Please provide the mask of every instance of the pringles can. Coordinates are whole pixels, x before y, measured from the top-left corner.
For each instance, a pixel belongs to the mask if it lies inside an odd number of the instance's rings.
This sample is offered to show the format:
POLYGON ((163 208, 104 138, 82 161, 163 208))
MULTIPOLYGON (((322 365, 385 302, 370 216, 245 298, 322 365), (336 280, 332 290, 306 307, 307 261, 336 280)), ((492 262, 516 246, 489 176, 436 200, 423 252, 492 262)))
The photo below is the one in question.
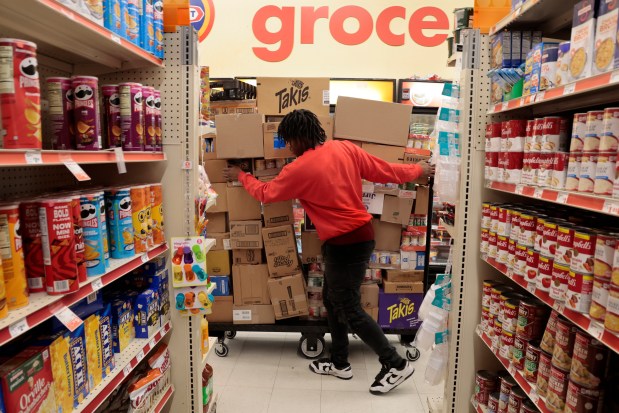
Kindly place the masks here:
POLYGON ((29 301, 29 294, 25 272, 25 265, 22 245, 21 228, 18 205, 6 205, 0 207, 0 254, 1 254, 7 305, 9 310, 17 309, 28 305, 29 301))
POLYGON ((156 116, 155 101, 154 88, 149 86, 145 86, 142 91, 143 95, 144 125, 144 151, 155 151, 157 146, 156 137, 156 116))
POLYGON ((57 150, 70 150, 75 149, 75 144, 74 129, 75 125, 73 120, 74 100, 72 82, 71 78, 61 77, 51 77, 46 79, 47 85, 49 108, 49 115, 51 127, 51 139, 52 149, 57 150))
POLYGON ((74 113, 75 130, 76 148, 79 150, 99 150, 102 148, 101 137, 101 131, 99 107, 98 84, 98 78, 90 76, 77 76, 72 79, 72 83, 74 100, 74 113))
POLYGON ((146 252, 148 248, 148 236, 149 230, 148 225, 147 208, 150 202, 150 195, 147 197, 143 186, 131 187, 130 192, 132 211, 132 219, 134 231, 134 245, 136 254, 140 254, 146 252))
POLYGON ((123 150, 128 151, 144 151, 144 121, 143 88, 141 84, 128 82, 130 83, 121 83, 119 87, 121 111, 121 120, 122 134, 123 150))
POLYGON ((19 205, 20 217, 20 221, 22 229, 22 238, 24 250, 25 266, 28 288, 31 293, 45 292, 45 274, 41 236, 41 231, 39 215, 39 202, 34 201, 32 202, 24 202, 19 205))
POLYGON ((111 148, 118 147, 122 147, 122 138, 121 117, 120 100, 119 89, 118 85, 102 85, 102 90, 104 109, 104 114, 106 121, 106 135, 107 145, 111 148))
POLYGON ((163 244, 165 241, 164 224, 163 205, 162 184, 154 184, 150 186, 152 206, 151 207, 152 229, 154 246, 155 245, 163 244))
POLYGON ((112 190, 106 192, 106 198, 109 227, 109 233, 111 257, 115 259, 119 259, 131 257, 135 255, 134 240, 134 232, 130 191, 129 187, 120 189, 112 190))
POLYGON ((85 256, 88 277, 103 275, 106 271, 104 246, 102 240, 102 232, 98 193, 86 194, 80 197, 82 225, 85 247, 85 256))

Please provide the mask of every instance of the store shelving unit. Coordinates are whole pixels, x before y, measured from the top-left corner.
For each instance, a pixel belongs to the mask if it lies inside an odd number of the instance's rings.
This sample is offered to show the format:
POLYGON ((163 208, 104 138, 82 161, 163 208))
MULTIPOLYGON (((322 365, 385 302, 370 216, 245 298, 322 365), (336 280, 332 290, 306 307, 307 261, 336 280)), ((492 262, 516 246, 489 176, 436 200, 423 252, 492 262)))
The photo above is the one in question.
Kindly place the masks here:
POLYGON ((170 385, 156 400, 154 410, 153 408, 152 413, 159 413, 163 412, 165 407, 168 403, 173 395, 175 390, 173 385, 170 385))
POLYGON ((490 35, 493 35, 505 29, 516 28, 528 28, 535 27, 536 30, 542 30, 546 35, 555 34, 569 26, 572 20, 572 7, 578 0, 526 0, 524 4, 514 10, 490 28, 490 35))
MULTIPOLYGON (((57 151, 47 150, 39 151, 17 150, 0 150, 0 168, 13 166, 36 165, 50 166, 53 165, 62 165, 66 162, 72 161, 81 165, 92 164, 115 164, 120 160, 114 151, 57 151)), ((164 153, 160 152, 122 152, 122 158, 125 163, 144 162, 151 162, 164 161, 166 158, 164 153)))
POLYGON ((115 368, 98 386, 91 390, 90 394, 83 400, 77 408, 73 410, 73 413, 90 412, 94 412, 112 393, 137 366, 163 339, 172 328, 171 322, 167 322, 150 339, 134 339, 122 353, 115 354, 115 368))
POLYGON ((43 63, 49 64, 53 61, 53 66, 57 69, 70 73, 77 72, 81 74, 99 74, 130 69, 163 66, 163 61, 144 50, 67 7, 53 0, 21 0, 3 2, 0 17, 0 26, 4 35, 36 41, 39 54, 53 59, 41 59, 43 63))
POLYGON ((0 321, 0 346, 5 344, 46 320, 51 318, 59 311, 75 303, 134 270, 150 260, 168 251, 167 244, 162 244, 145 253, 126 259, 110 259, 110 270, 100 277, 89 277, 87 281, 81 284, 78 291, 69 295, 49 295, 45 293, 39 293, 31 294, 29 306, 10 312, 8 316, 0 321))
POLYGON ((455 234, 456 234, 454 225, 450 225, 441 219, 440 221, 440 225, 447 231, 452 238, 452 239, 455 238, 455 234))
POLYGON ((204 369, 208 361, 209 356, 213 350, 217 343, 217 338, 215 337, 209 337, 209 348, 207 353, 203 355, 201 363, 201 370, 205 370, 204 369))

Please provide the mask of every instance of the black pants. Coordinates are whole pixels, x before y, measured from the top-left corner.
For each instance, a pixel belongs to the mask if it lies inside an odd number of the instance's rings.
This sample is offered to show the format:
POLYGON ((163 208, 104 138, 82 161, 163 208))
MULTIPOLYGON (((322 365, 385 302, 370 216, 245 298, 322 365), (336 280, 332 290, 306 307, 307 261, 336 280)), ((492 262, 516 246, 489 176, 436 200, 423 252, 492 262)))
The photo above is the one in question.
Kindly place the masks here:
POLYGON ((328 315, 328 322, 332 339, 331 360, 336 366, 340 368, 348 365, 349 326, 355 334, 371 347, 378 356, 380 363, 398 367, 403 361, 395 349, 388 341, 379 325, 361 307, 360 287, 363 281, 370 257, 375 245, 374 241, 348 245, 335 245, 323 244, 323 256, 325 260, 325 276, 323 290, 323 299, 328 315))

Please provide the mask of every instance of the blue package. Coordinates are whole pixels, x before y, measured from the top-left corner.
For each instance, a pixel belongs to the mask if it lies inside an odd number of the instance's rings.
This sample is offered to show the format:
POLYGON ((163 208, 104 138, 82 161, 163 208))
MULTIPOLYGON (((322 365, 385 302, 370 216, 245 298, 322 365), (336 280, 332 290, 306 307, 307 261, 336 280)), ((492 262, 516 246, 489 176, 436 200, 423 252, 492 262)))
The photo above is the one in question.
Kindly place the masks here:
POLYGON ((102 239, 102 229, 98 194, 90 194, 82 195, 80 199, 83 234, 85 249, 85 257, 88 276, 96 276, 103 275, 106 271, 104 245, 102 239))
POLYGON ((100 192, 96 195, 98 196, 99 208, 100 223, 101 229, 101 236, 104 250, 104 254, 105 264, 106 270, 110 265, 109 260, 110 256, 109 245, 108 233, 107 222, 107 216, 105 206, 105 198, 103 192, 100 192))
POLYGON ((142 338, 142 339, 151 337, 159 329, 159 313, 157 307, 158 304, 155 293, 152 289, 148 289, 137 296, 135 302, 135 328, 136 338, 142 338))
POLYGON ((135 256, 134 239, 134 230, 132 216, 130 188, 122 188, 122 189, 106 191, 105 196, 107 208, 108 223, 111 257, 116 259, 129 258, 135 256))
POLYGON ((154 50, 154 55, 162 60, 164 57, 164 31, 163 8, 163 0, 154 0, 153 10, 154 10, 153 16, 154 36, 155 45, 154 50))
MULTIPOLYGON (((85 298, 70 306, 70 309, 80 318, 84 320, 93 314, 98 312, 104 309, 103 297, 100 291, 92 293, 85 298)), ((65 330, 66 328, 55 316, 52 320, 52 331, 57 332, 61 330, 65 330)))
POLYGON ((99 327, 101 339, 102 353, 102 367, 103 379, 110 375, 115 366, 114 351, 113 347, 112 318, 111 316, 112 312, 110 302, 105 307, 99 314, 99 327))
POLYGON ((142 0, 127 0, 126 12, 124 15, 125 23, 124 21, 125 29, 125 38, 138 46, 140 45, 140 16, 141 4, 142 0))
POLYGON ((133 309, 132 300, 127 298, 114 300, 111 304, 112 318, 112 336, 114 353, 118 353, 122 352, 135 336, 133 325, 133 309))
POLYGON ((2 388, 0 385, 0 413, 6 413, 6 410, 4 406, 4 401, 2 392, 2 388))
POLYGON ((123 16, 125 11, 126 5, 126 0, 104 0, 104 27, 116 34, 123 37, 123 23, 124 21, 123 16))
POLYGON ((87 359, 84 327, 84 323, 72 332, 67 333, 70 343, 70 347, 71 361, 73 370, 74 400, 74 407, 77 408, 83 400, 87 397, 90 392, 88 377, 87 359))
POLYGON ((210 280, 216 287, 212 294, 214 296, 230 296, 230 276, 210 276, 210 280))
POLYGON ((153 0, 142 0, 141 9, 140 34, 140 46, 145 50, 149 52, 154 54, 155 46, 154 19, 154 15, 153 0))

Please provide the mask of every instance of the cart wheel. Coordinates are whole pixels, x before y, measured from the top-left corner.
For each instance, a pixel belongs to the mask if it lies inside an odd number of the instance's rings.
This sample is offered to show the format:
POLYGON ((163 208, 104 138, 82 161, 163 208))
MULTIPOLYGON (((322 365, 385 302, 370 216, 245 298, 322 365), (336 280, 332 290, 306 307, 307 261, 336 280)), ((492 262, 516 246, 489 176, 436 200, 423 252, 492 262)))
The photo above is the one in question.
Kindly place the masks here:
POLYGON ((228 339, 234 339, 236 337, 237 333, 236 331, 226 331, 225 334, 225 338, 228 339))
POLYGON ((307 336, 302 336, 299 342, 299 350, 303 356, 309 359, 318 358, 323 354, 325 347, 325 340, 321 337, 316 337, 314 340, 307 336), (315 339, 315 345, 312 343, 315 339))
POLYGON ((409 349, 407 349, 406 354, 408 360, 412 362, 417 361, 420 357, 420 352, 416 347, 412 347, 409 349))
POLYGON ((413 335, 404 334, 400 335, 400 343, 406 346, 410 345, 414 340, 415 336, 413 335))
POLYGON ((216 355, 220 357, 225 357, 228 355, 229 351, 229 347, 224 343, 220 343, 216 345, 215 350, 216 355))

